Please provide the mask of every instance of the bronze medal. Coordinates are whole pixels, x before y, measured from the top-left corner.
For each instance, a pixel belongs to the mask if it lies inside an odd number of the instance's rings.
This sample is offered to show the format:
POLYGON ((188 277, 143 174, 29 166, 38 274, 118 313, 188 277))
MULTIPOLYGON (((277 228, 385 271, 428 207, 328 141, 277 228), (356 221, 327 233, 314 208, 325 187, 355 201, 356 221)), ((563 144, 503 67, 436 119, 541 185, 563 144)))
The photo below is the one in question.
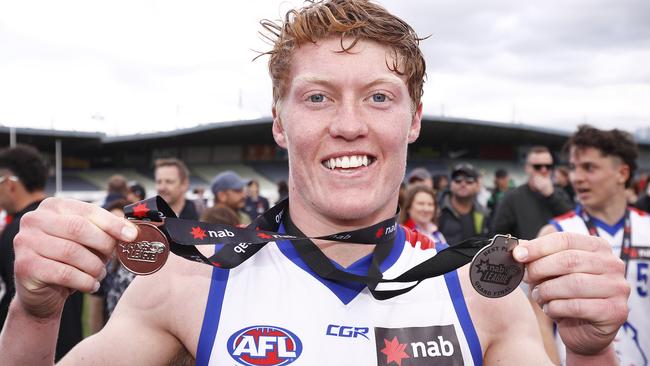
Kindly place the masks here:
POLYGON ((159 270, 163 266, 167 259, 170 251, 168 241, 166 237, 157 227, 155 223, 142 221, 134 221, 138 230, 138 237, 132 242, 119 242, 116 249, 118 258, 122 265, 129 271, 137 275, 147 275, 152 274, 159 270))
POLYGON ((495 298, 502 297, 512 292, 520 283, 523 278, 524 272, 524 265, 514 260, 512 253, 513 249, 518 245, 518 239, 510 236, 497 235, 491 240, 491 244, 481 249, 474 257, 470 266, 470 278, 472 285, 478 293, 486 297, 495 298))

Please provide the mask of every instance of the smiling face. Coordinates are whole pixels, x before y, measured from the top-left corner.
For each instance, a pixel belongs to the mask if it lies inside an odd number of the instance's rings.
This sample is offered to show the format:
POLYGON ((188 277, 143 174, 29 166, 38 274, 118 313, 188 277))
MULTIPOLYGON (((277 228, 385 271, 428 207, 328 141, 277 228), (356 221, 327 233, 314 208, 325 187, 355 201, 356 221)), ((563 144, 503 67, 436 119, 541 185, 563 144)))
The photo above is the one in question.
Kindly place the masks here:
POLYGON ((600 150, 592 147, 587 147, 581 148, 571 147, 570 152, 570 169, 569 178, 575 190, 577 199, 586 208, 590 210, 602 210, 611 203, 611 200, 624 199, 625 183, 629 176, 630 172, 629 167, 623 163, 621 159, 617 157, 603 155, 600 150))
POLYGON ((417 225, 421 227, 426 228, 429 223, 433 222, 436 206, 435 208, 435 204, 434 197, 430 193, 421 191, 415 194, 408 210, 408 215, 417 225))
POLYGON ((421 105, 414 112, 411 107, 412 102, 404 79, 388 69, 387 64, 392 66, 391 49, 374 42, 360 40, 350 53, 341 52, 340 38, 336 37, 302 45, 295 52, 291 61, 291 70, 287 90, 274 109, 273 135, 277 143, 288 150, 291 210, 334 223, 359 225, 372 223, 393 215, 397 206, 398 190, 405 173, 407 145, 418 137, 420 127, 421 105))

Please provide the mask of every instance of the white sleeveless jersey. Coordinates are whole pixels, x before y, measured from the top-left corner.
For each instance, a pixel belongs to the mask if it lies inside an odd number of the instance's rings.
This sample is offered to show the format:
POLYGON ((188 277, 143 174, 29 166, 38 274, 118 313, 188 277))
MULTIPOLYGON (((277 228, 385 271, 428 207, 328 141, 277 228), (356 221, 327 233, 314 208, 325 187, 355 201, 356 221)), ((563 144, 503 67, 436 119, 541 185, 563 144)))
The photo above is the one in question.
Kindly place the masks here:
MULTIPOLYGON (((480 344, 465 303, 456 271, 424 281, 407 293, 387 300, 375 300, 364 285, 336 283, 317 276, 301 259, 290 242, 270 243, 241 265, 231 270, 214 269, 211 287, 197 351, 197 365, 359 365, 389 365, 402 366, 439 365, 482 365, 482 354, 480 344)), ((437 249, 422 249, 409 243, 410 232, 398 227, 394 246, 390 254, 380 266, 385 278, 393 278, 434 255, 437 249)), ((370 255, 345 269, 351 273, 366 274, 370 261, 370 255)))
MULTIPOLYGON (((627 264, 627 280, 631 287, 631 292, 628 304, 630 311, 627 321, 621 328, 615 340, 615 347, 621 366, 638 366, 649 365, 650 359, 650 299, 648 295, 648 276, 650 276, 650 216, 645 212, 631 208, 630 214, 632 257, 627 264)), ((624 228, 624 219, 612 226, 592 217, 591 220, 598 231, 599 236, 605 239, 610 243, 615 254, 620 255, 624 228)), ((587 227, 582 218, 582 209, 579 205, 576 210, 551 220, 557 230, 584 234, 589 235, 587 227)))

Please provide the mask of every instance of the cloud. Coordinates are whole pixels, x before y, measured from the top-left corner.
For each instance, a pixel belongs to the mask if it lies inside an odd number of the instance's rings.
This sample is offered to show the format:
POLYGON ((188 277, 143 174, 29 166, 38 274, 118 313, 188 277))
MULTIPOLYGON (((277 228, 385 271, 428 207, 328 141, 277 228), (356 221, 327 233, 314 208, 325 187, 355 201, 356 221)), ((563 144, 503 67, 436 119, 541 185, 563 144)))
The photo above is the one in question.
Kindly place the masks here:
MULTIPOLYGON (((108 3, 68 0, 57 2, 39 0, 0 3, 0 50, 12 57, 0 57, 0 123, 47 127, 55 124, 78 129, 107 128, 123 133, 145 126, 161 129, 270 114, 270 85, 264 57, 252 63, 255 51, 269 48, 258 36, 260 18, 280 19, 286 10, 302 1, 256 0, 223 3, 205 0, 183 2, 118 0, 108 3), (104 122, 99 124, 93 115, 104 115, 104 122)), ((462 0, 408 1, 386 0, 381 3, 411 24, 421 36, 431 36, 421 43, 428 67, 429 80, 425 86, 424 104, 426 113, 439 114, 444 106, 445 114, 482 119, 571 126, 586 120, 604 124, 613 120, 630 129, 650 125, 650 113, 645 106, 650 96, 650 47, 650 2, 643 0, 590 0, 527 2, 508 0, 481 2, 462 0)))

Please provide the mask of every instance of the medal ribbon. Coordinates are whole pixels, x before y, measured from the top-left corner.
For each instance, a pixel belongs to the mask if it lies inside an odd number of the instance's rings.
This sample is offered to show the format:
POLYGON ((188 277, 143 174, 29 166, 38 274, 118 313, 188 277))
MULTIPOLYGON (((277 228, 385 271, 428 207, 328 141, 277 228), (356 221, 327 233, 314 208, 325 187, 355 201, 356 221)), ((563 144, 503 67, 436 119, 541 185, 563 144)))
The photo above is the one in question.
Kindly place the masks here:
MULTIPOLYGON (((380 300, 391 298, 410 291, 424 279, 435 277, 454 270, 468 263, 478 251, 491 241, 481 238, 472 238, 440 251, 432 257, 393 279, 383 279, 379 265, 389 255, 394 243, 397 226, 397 214, 391 218, 361 229, 314 237, 307 237, 294 225, 289 216, 287 198, 259 216, 247 227, 243 228, 220 224, 212 224, 191 220, 179 219, 163 199, 157 196, 124 207, 125 216, 130 219, 150 221, 163 223, 159 228, 168 239, 173 253, 189 260, 200 262, 224 269, 231 269, 241 264, 252 256, 270 241, 286 240, 291 242, 304 262, 319 276, 335 281, 358 282, 365 283, 374 297, 380 300), (310 239, 317 239, 361 245, 376 245, 367 276, 356 275, 336 268, 333 264, 310 239), (376 290, 378 283, 392 282, 407 283, 406 287, 398 290, 380 291, 376 290), (224 244, 215 254, 209 257, 205 256, 194 246, 224 244), (283 222, 289 234, 279 233, 280 226, 283 222)), ((415 232, 413 236, 417 238, 424 244, 431 239, 415 232)))
MULTIPOLYGON (((631 239, 631 230, 630 209, 626 208, 624 219, 623 237, 622 239, 621 250, 619 254, 620 258, 624 261, 625 265, 625 275, 627 278, 627 273, 628 263, 630 259, 631 239)), ((590 217, 584 209, 583 207, 581 210, 581 217, 585 224, 587 228, 590 235, 593 236, 599 237, 598 231, 590 217)))

